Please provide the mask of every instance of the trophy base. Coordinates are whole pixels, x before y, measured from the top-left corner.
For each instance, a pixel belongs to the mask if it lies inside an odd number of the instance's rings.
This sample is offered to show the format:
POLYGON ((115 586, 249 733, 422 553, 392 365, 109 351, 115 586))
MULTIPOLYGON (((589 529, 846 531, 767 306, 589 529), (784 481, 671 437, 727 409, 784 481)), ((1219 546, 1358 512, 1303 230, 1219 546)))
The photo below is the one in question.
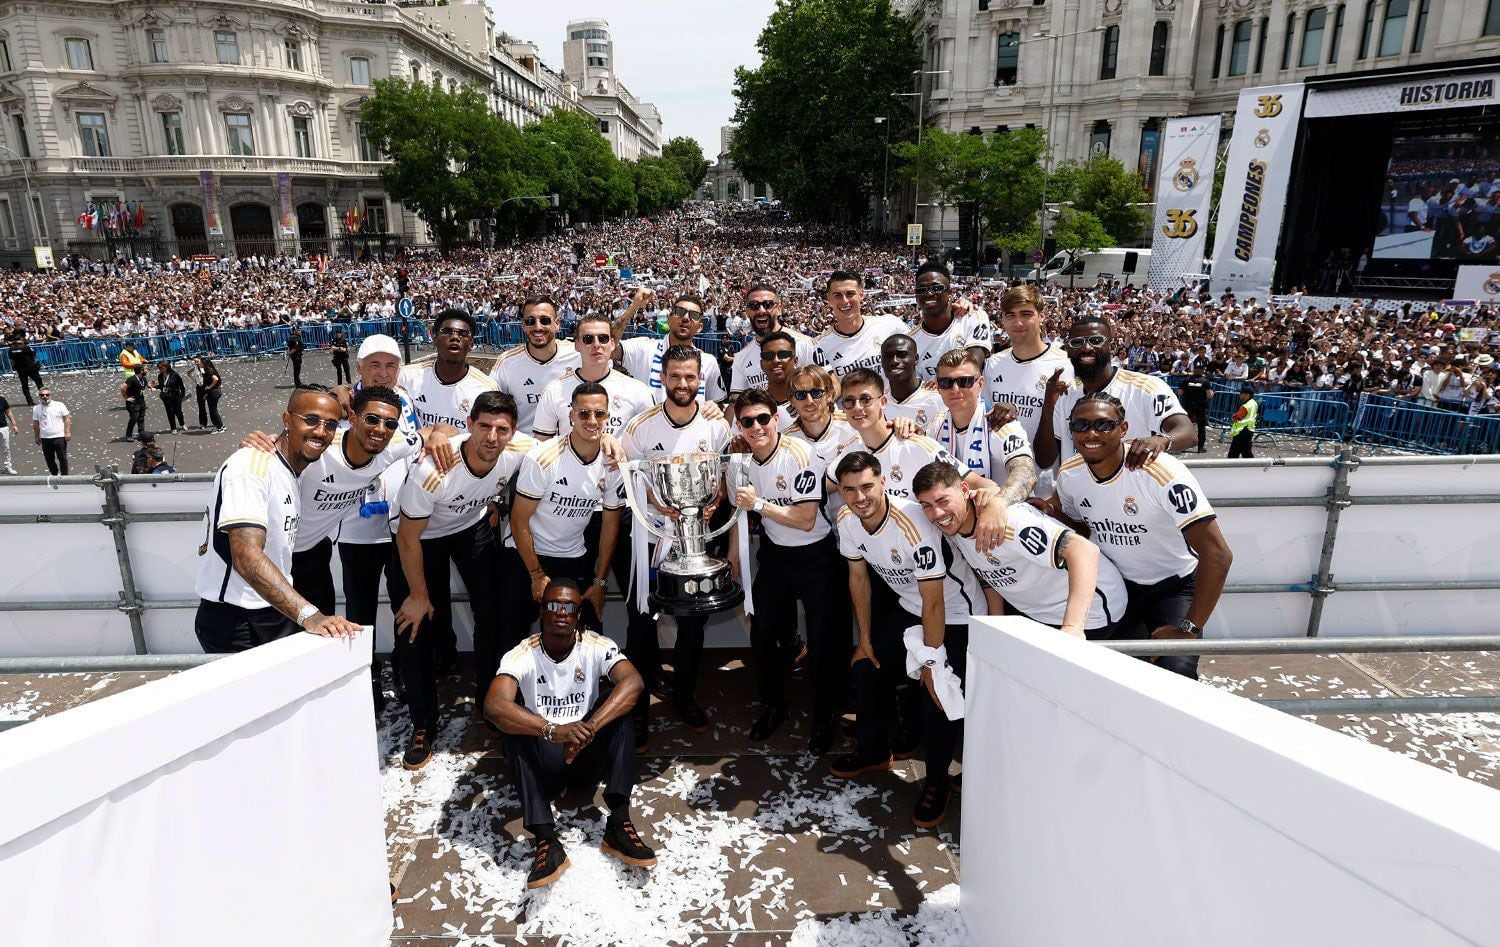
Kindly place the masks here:
POLYGON ((691 575, 679 574, 662 570, 658 571, 656 587, 648 597, 652 608, 667 614, 684 617, 701 617, 732 609, 744 601, 744 590, 733 578, 727 563, 719 562, 719 567, 707 573, 691 575))

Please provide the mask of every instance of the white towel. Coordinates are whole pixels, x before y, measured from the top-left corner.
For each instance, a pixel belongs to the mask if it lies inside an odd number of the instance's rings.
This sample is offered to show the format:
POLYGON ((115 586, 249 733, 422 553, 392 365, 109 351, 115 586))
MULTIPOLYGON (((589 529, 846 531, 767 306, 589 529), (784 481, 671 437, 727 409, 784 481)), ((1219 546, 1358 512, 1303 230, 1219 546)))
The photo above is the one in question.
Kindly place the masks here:
POLYGON ((961 681, 948 663, 945 646, 930 648, 924 644, 923 628, 919 625, 910 627, 905 632, 903 638, 906 649, 906 672, 909 677, 919 680, 923 667, 931 669, 933 688, 949 720, 959 720, 964 718, 964 698, 961 681))

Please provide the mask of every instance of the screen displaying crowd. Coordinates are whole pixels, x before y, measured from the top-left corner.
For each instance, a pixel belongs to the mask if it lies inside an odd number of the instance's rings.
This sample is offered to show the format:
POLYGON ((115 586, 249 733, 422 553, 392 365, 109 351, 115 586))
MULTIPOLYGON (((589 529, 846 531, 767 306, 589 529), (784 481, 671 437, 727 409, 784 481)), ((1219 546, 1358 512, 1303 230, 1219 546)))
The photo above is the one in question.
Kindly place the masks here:
POLYGON ((1456 260, 1463 262, 1490 262, 1500 259, 1500 143, 1492 132, 1467 132, 1456 136, 1396 138, 1392 144, 1379 230, 1374 243, 1373 256, 1377 258, 1456 260))

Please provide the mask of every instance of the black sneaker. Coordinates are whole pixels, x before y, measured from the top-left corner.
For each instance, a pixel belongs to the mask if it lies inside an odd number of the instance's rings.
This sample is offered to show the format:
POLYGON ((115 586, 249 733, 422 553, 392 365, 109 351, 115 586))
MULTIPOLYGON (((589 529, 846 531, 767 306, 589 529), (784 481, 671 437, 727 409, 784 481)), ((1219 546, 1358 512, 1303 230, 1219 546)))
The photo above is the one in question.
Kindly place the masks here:
POLYGON ((557 880, 571 866, 565 850, 557 837, 545 839, 537 838, 533 867, 527 878, 526 889, 534 889, 546 886, 557 880))
POLYGON ((749 738, 754 741, 764 741, 770 738, 789 717, 789 709, 783 705, 765 710, 753 724, 749 731, 749 738))
POLYGON ((651 867, 657 864, 657 859, 653 850, 643 843, 631 821, 627 819, 617 826, 606 825, 601 851, 629 865, 637 867, 651 867))
POLYGON ((913 812, 912 819, 914 825, 920 828, 932 828, 938 825, 944 820, 950 795, 950 789, 947 780, 936 784, 925 783, 922 793, 913 812))
POLYGON ((403 756, 403 767, 408 770, 416 770, 425 766, 431 757, 431 749, 427 741, 428 732, 426 728, 418 728, 413 733, 410 744, 403 756))
POLYGON ((809 749, 812 753, 820 756, 829 752, 833 746, 836 738, 833 726, 827 722, 823 722, 814 725, 811 732, 809 749))
POLYGON ((921 749, 921 736, 920 731, 909 727, 897 726, 891 738, 894 760, 906 760, 915 757, 921 749))
POLYGON ((694 699, 674 697, 673 703, 682 719, 684 726, 690 731, 696 733, 706 733, 710 727, 708 715, 694 699))
POLYGON ((880 758, 865 758, 856 753, 851 753, 836 757, 831 761, 829 769, 831 774, 840 778, 852 778, 871 771, 890 770, 893 763, 890 755, 880 758))

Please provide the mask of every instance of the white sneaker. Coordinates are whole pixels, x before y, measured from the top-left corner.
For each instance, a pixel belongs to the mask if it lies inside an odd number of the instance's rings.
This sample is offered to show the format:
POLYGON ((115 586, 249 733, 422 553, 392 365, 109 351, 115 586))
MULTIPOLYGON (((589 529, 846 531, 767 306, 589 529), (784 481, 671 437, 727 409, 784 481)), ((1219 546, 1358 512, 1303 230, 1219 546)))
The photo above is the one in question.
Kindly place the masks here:
POLYGON ((18 473, 13 466, 6 466, 4 469, 4 473, 14 475, 18 473))

